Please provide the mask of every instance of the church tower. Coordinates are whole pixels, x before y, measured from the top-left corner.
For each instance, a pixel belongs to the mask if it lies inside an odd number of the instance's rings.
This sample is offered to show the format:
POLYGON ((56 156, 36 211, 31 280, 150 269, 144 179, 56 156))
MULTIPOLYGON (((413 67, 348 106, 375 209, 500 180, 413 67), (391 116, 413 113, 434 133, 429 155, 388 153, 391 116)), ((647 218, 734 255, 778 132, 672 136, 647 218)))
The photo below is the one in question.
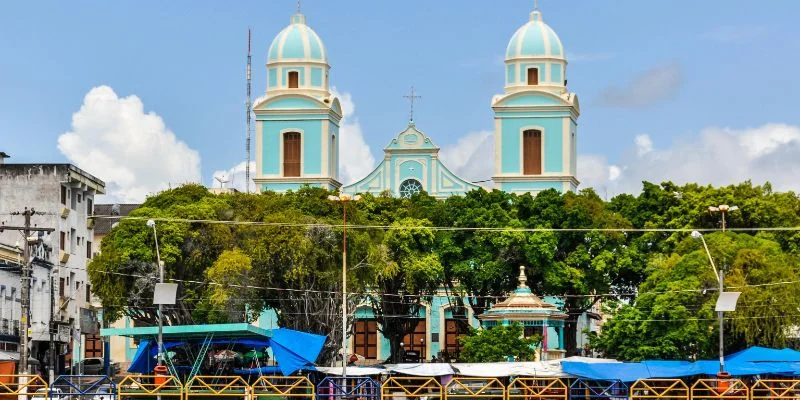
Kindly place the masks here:
POLYGON ((268 52, 267 65, 267 94, 255 104, 253 110, 256 117, 256 171, 254 182, 261 191, 267 190, 281 192, 296 190, 305 185, 321 187, 331 190, 340 188, 338 167, 339 125, 342 115, 340 103, 329 91, 329 68, 326 50, 320 38, 306 23, 305 16, 299 12, 291 16, 290 24, 274 38, 268 52))
POLYGON ((505 61, 505 93, 493 97, 492 106, 495 116, 495 166, 493 179, 497 188, 504 191, 519 193, 529 192, 534 194, 553 187, 561 192, 577 190, 578 182, 576 178, 576 140, 579 105, 577 96, 567 90, 566 70, 567 62, 562 44, 555 32, 542 19, 542 15, 537 9, 530 14, 529 21, 515 32, 507 46, 505 61))

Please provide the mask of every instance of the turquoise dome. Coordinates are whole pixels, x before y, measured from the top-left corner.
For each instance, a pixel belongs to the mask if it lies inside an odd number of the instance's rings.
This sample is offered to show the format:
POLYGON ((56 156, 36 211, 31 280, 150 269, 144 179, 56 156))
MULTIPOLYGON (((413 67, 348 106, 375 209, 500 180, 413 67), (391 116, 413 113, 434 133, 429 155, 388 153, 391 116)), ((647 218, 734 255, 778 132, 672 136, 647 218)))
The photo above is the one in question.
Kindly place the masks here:
POLYGON ((538 10, 531 12, 529 22, 518 29, 514 34, 508 44, 506 55, 506 60, 518 58, 541 57, 565 59, 562 43, 559 38, 549 25, 543 22, 541 14, 538 10))
POLYGON ((268 54, 268 63, 283 61, 318 62, 327 64, 327 56, 325 48, 320 38, 305 22, 305 16, 298 13, 291 16, 291 23, 277 35, 270 46, 268 54))

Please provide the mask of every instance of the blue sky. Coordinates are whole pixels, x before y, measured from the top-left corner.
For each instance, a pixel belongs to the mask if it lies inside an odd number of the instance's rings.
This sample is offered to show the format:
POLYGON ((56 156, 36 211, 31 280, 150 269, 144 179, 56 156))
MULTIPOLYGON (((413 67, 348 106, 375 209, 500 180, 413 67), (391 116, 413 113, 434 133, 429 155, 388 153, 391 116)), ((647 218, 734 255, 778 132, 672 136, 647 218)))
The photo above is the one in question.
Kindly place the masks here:
MULTIPOLYGON (((635 191, 640 179, 688 181, 722 184, 748 179, 773 181, 781 189, 797 189, 796 182, 777 175, 800 171, 800 118, 795 97, 800 90, 800 29, 795 22, 800 3, 795 1, 570 1, 540 0, 544 19, 559 35, 567 51, 569 88, 580 96, 579 147, 583 167, 579 179, 606 192, 635 191), (730 167, 730 173, 711 173, 709 169, 730 167)), ((294 0, 225 2, 208 1, 132 2, 11 2, 0 16, 0 150, 10 154, 13 162, 73 162, 102 178, 108 167, 94 161, 99 151, 118 164, 143 163, 148 154, 136 156, 96 147, 93 154, 78 154, 81 149, 59 149, 59 136, 67 132, 102 131, 108 122, 95 128, 75 127, 72 120, 93 88, 107 84, 119 98, 138 97, 145 113, 157 113, 181 150, 173 154, 196 152, 185 164, 197 163, 200 172, 177 172, 174 180, 195 176, 210 185, 213 172, 227 170, 244 160, 244 74, 247 28, 253 28, 253 90, 256 96, 264 92, 266 48, 296 10, 294 0)), ((503 88, 503 55, 509 37, 527 20, 533 1, 340 1, 304 0, 302 7, 310 26, 321 36, 328 50, 332 85, 349 97, 355 110, 348 117, 376 158, 390 138, 405 127, 409 107, 403 97, 413 84, 422 98, 416 108, 416 124, 450 155, 476 148, 468 146, 469 134, 481 141, 493 126, 490 99, 503 88)), ((132 164, 114 186, 128 200, 165 182, 132 164)), ((488 179, 492 169, 458 164, 454 168, 471 179, 488 179)), ((130 149, 138 149, 136 131, 119 133, 130 149)), ((149 152, 154 170, 172 153, 149 152)))

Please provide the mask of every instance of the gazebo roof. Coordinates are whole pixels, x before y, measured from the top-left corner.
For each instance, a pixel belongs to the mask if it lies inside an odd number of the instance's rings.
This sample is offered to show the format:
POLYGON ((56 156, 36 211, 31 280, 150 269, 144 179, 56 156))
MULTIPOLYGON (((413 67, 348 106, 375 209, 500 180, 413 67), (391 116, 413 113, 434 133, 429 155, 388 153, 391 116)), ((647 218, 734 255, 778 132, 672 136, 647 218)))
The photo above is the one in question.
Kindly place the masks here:
POLYGON ((508 298, 503 301, 496 304, 484 313, 477 317, 482 320, 514 320, 518 321, 529 320, 558 319, 564 319, 568 316, 562 312, 554 305, 543 300, 539 297, 535 295, 527 285, 527 279, 524 266, 520 266, 519 285, 511 294, 508 298))

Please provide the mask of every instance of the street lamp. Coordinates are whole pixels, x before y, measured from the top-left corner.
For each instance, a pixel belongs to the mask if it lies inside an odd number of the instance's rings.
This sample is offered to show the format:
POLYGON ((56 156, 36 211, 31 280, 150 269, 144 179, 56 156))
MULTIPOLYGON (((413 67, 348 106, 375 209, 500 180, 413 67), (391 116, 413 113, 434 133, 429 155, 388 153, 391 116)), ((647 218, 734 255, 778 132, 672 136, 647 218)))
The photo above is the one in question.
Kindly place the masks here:
MULTIPOLYGON (((162 305, 160 301, 157 306, 158 318, 158 341, 157 362, 158 366, 163 365, 163 320, 162 305)), ((158 266, 159 268, 159 283, 164 284, 164 265, 160 258, 160 252, 158 242, 155 220, 149 219, 146 223, 148 227, 153 229, 158 266)))
POLYGON ((353 196, 343 193, 336 195, 329 195, 328 200, 341 202, 343 207, 343 228, 342 273, 342 354, 342 376, 346 378, 347 350, 347 298, 346 283, 347 261, 347 250, 346 243, 347 235, 346 231, 347 221, 347 202, 360 200, 361 196, 357 195, 353 196))
POLYGON ((731 206, 725 204, 717 206, 712 206, 708 207, 709 213, 720 212, 722 216, 722 231, 725 232, 726 228, 726 216, 727 212, 739 210, 739 206, 731 206))
POLYGON ((691 231, 692 238, 701 240, 715 275, 718 281, 719 295, 715 308, 718 314, 719 328, 719 361, 720 371, 717 377, 725 377, 730 376, 724 370, 724 344, 723 311, 735 311, 736 300, 740 294, 739 292, 724 292, 723 284, 724 282, 724 271, 716 268, 715 264, 703 235, 698 231, 691 231))

